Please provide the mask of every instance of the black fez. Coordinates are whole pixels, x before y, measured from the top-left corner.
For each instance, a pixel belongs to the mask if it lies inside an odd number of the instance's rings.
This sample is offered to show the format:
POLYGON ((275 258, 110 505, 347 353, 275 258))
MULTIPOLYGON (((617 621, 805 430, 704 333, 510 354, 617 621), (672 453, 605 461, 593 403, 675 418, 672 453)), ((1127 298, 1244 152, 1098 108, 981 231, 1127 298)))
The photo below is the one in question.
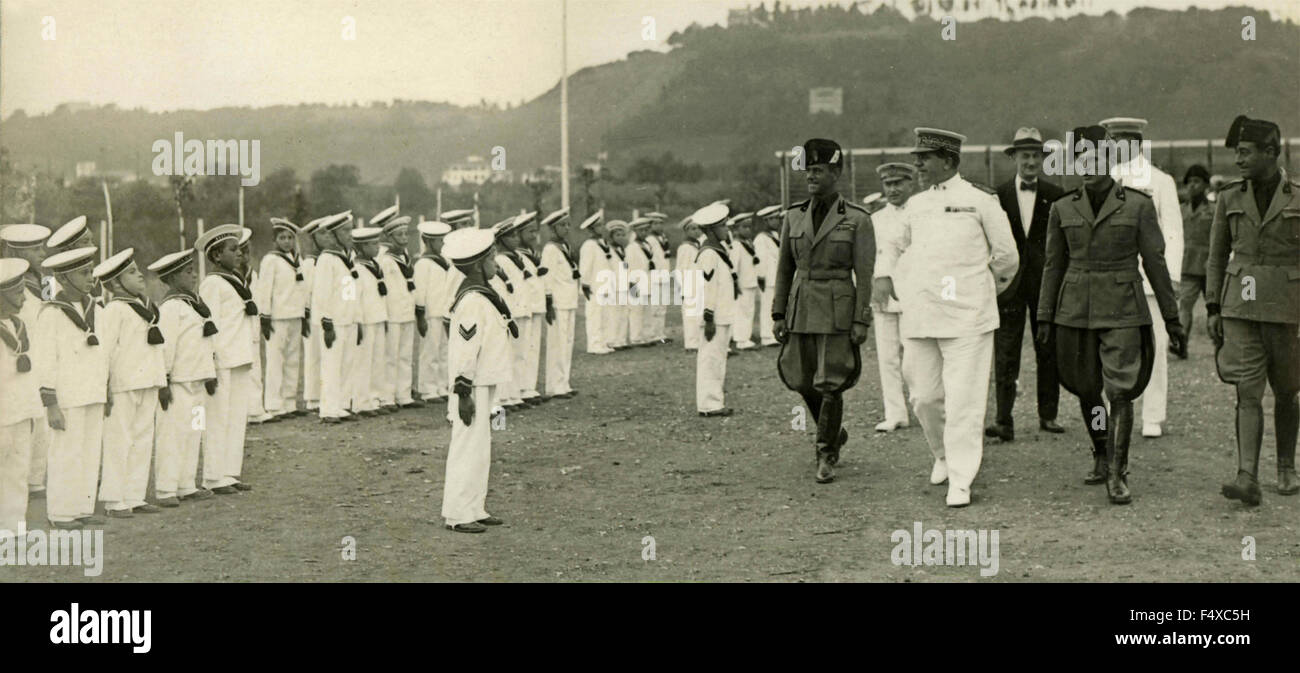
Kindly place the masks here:
POLYGON ((809 140, 804 143, 805 166, 810 166, 821 164, 843 167, 843 153, 839 144, 831 140, 815 138, 809 140))
POLYGON ((1251 119, 1244 115, 1240 115, 1233 120, 1226 139, 1225 147, 1234 148, 1241 142, 1251 142, 1261 146, 1280 146, 1280 129, 1277 124, 1269 121, 1255 119, 1251 119))
POLYGON ((1107 138, 1107 132, 1103 126, 1095 125, 1075 127, 1072 132, 1077 151, 1077 143, 1083 140, 1089 141, 1095 145, 1107 138))
POLYGON ((1210 181, 1210 176, 1207 170, 1204 166, 1198 164, 1194 164, 1187 169, 1182 182, 1186 184, 1191 177, 1199 177, 1208 184, 1210 181))

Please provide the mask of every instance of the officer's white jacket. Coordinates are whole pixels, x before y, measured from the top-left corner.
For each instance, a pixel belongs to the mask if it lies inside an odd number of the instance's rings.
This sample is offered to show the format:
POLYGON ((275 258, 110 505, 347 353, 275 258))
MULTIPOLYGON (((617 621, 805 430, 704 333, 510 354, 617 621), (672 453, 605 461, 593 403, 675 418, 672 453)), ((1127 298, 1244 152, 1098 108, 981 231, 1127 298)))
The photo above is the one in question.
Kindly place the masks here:
POLYGON ((589 286, 593 294, 593 300, 602 295, 611 297, 617 290, 616 280, 612 274, 617 272, 616 258, 612 249, 606 250, 601 248, 602 242, 597 238, 590 238, 582 243, 579 252, 579 267, 581 282, 589 286))
POLYGON ((738 308, 735 293, 735 286, 732 267, 722 252, 711 246, 707 245, 702 247, 696 259, 695 266, 703 275, 702 279, 704 284, 702 290, 704 315, 712 317, 713 322, 718 325, 729 325, 734 322, 738 308))
POLYGON ((745 248, 739 237, 733 237, 729 250, 731 258, 736 271, 739 286, 743 289, 757 288, 758 283, 758 268, 754 263, 753 258, 745 248))
POLYGON ((550 241, 543 247, 541 262, 543 267, 549 270, 542 278, 546 294, 551 296, 556 310, 576 310, 578 298, 580 294, 579 281, 573 277, 576 269, 571 265, 558 241, 550 241))
POLYGON ((755 252, 759 259, 759 264, 757 270, 757 275, 764 279, 769 288, 774 287, 779 257, 779 242, 774 234, 765 231, 756 235, 754 241, 755 252))
POLYGON ((164 365, 170 381, 177 383, 200 381, 215 378, 214 342, 216 335, 203 337, 203 326, 205 321, 187 301, 177 295, 165 299, 159 308, 159 325, 165 340, 163 345, 164 365))
POLYGON ((968 183, 958 174, 949 179, 912 196, 903 212, 900 235, 880 249, 875 272, 876 277, 891 277, 901 306, 900 333, 905 338, 949 338, 979 335, 1000 326, 996 295, 1010 285, 1020 262, 1008 219, 996 196, 968 183))
POLYGON ((405 263, 410 269, 409 258, 404 249, 397 255, 392 248, 383 251, 377 258, 383 275, 387 291, 386 300, 388 321, 396 323, 410 322, 415 320, 414 310, 416 303, 413 281, 409 286, 400 266, 405 263))
POLYGON ((343 259, 337 251, 325 251, 317 258, 314 269, 311 299, 312 321, 318 326, 325 320, 330 320, 335 327, 350 325, 360 321, 361 313, 358 281, 353 278, 343 259))
MULTIPOLYGON (((370 325, 387 322, 387 305, 384 297, 379 293, 379 283, 382 277, 382 270, 378 276, 372 273, 369 267, 358 257, 354 262, 355 267, 359 274, 358 283, 359 291, 358 296, 361 312, 360 323, 370 325)), ((385 291, 392 292, 388 289, 385 283, 385 291)))
POLYGON ((30 348, 35 336, 21 318, 16 321, 11 319, 0 320, 0 330, 5 330, 13 339, 15 347, 10 349, 7 340, 0 341, 0 380, 4 382, 0 387, 0 427, 31 419, 41 419, 45 416, 40 394, 40 382, 30 348), (18 372, 19 351, 22 347, 22 339, 25 334, 28 343, 27 358, 30 366, 26 372, 18 372))
POLYGON ((431 322, 444 318, 449 307, 447 283, 452 268, 444 259, 442 264, 430 257, 422 256, 414 262, 414 275, 415 287, 414 296, 415 305, 424 309, 426 321, 431 322))
MULTIPOLYGON (((512 316, 521 317, 529 317, 531 312, 527 305, 527 288, 522 267, 518 266, 505 254, 496 254, 495 261, 497 267, 505 273, 507 283, 492 284, 497 293, 503 298, 512 316)), ((500 283, 500 278, 493 277, 500 283)))
MULTIPOLYGON (((1184 245, 1182 216, 1176 183, 1170 175, 1152 165, 1140 153, 1126 163, 1110 167, 1111 177, 1122 185, 1136 189, 1151 197, 1156 211, 1157 221, 1165 242, 1165 259, 1171 279, 1180 280, 1184 245)), ((1144 291, 1147 296, 1155 295, 1143 269, 1139 267, 1143 282, 1144 291)))
MULTIPOLYGON (((902 232, 902 218, 905 207, 899 207, 892 204, 887 204, 884 208, 871 215, 877 249, 876 256, 875 277, 882 277, 881 268, 881 261, 887 246, 895 245, 902 232)), ((902 310, 897 299, 889 298, 883 311, 896 314, 902 310)))
MULTIPOLYGON (((39 312, 34 341, 41 345, 33 354, 33 371, 37 373, 42 391, 51 391, 57 398, 58 407, 65 408, 104 403, 107 398, 108 358, 102 345, 89 346, 86 339, 90 333, 82 330, 68 318, 57 304, 46 301, 39 312)), ((84 320, 87 314, 79 302, 73 309, 84 320)))
POLYGON ((245 315, 245 304, 228 280, 215 274, 205 276, 200 285, 199 295, 210 310, 212 319, 219 332, 213 336, 216 367, 224 369, 230 369, 252 363, 254 337, 258 332, 258 317, 245 315))
POLYGON ((275 320, 302 319, 310 290, 305 272, 301 282, 296 277, 303 271, 303 260, 297 260, 300 267, 296 270, 286 257, 293 258, 278 251, 266 254, 261 263, 254 290, 254 298, 261 314, 275 320))
POLYGON ((530 255, 523 250, 517 250, 517 254, 524 264, 526 295, 526 305, 532 314, 545 313, 546 309, 546 291, 545 282, 540 269, 534 263, 530 255))
MULTIPOLYGON (((484 293, 471 289, 453 306, 448 351, 448 385, 454 388, 458 380, 471 386, 486 386, 503 384, 511 380, 513 360, 507 321, 484 293)), ((479 410, 475 413, 486 413, 490 410, 479 410)))
MULTIPOLYGON (((95 328, 108 359, 109 369, 109 388, 111 392, 123 392, 167 385, 163 344, 149 344, 147 340, 151 323, 140 317, 131 307, 125 298, 116 298, 98 311, 95 328)), ((147 306, 147 310, 153 311, 153 306, 147 306)))

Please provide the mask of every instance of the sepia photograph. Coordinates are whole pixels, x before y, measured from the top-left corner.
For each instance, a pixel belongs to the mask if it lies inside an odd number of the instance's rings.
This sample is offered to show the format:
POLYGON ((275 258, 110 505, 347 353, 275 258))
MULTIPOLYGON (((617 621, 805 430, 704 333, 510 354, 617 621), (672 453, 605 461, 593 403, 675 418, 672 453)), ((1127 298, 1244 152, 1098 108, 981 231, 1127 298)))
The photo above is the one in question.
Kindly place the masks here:
MULTIPOLYGON (((181 584, 214 601, 225 585, 350 583, 1033 584, 1300 583, 1300 177, 1300 2, 1271 0, 0 0, 0 584, 181 584)), ((1239 605, 1131 601, 1107 624, 1119 644, 1126 628, 1188 647, 1248 645, 1260 618, 1239 605)), ((107 600, 35 615, 52 643, 108 642, 107 600)))

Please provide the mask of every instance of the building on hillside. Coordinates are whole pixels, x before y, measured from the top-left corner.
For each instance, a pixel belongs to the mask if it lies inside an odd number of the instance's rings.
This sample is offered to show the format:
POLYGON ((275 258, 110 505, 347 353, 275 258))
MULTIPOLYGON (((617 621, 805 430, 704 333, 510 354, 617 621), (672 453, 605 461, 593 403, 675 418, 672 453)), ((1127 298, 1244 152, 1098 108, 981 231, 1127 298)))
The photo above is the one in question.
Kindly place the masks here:
POLYGON ((95 161, 77 161, 74 168, 74 179, 91 178, 96 178, 111 182, 131 182, 138 179, 138 174, 133 171, 122 169, 99 170, 95 161))
POLYGON ((442 172, 441 181, 449 186, 458 187, 464 184, 481 185, 490 182, 502 182, 511 183, 515 181, 513 171, 506 169, 494 170, 490 162, 485 160, 482 156, 470 155, 464 162, 455 164, 447 168, 442 172))

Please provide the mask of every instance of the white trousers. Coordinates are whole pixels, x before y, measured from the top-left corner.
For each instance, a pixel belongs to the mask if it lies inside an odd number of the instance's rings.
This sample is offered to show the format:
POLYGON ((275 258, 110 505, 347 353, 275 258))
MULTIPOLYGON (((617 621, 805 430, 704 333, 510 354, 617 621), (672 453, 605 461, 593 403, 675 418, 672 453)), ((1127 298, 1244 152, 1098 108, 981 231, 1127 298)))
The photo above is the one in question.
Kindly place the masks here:
POLYGON ((685 349, 690 350, 694 350, 698 349, 702 338, 702 316, 694 312, 692 308, 683 306, 682 314, 683 336, 683 344, 685 349))
POLYGON ((725 396, 724 391, 728 346, 732 325, 716 325, 716 332, 711 340, 704 339, 702 332, 697 357, 696 387, 697 411, 708 412, 720 410, 725 407, 725 396))
MULTIPOLYGON (((628 320, 628 338, 630 343, 639 344, 648 342, 651 338, 648 332, 649 324, 649 305, 635 304, 629 304, 626 309, 628 320)), ((648 301, 646 297, 642 295, 641 300, 648 301)))
POLYGON ((385 372, 380 404, 385 405, 399 404, 404 405, 413 402, 413 366, 414 342, 416 331, 415 320, 404 322, 389 322, 384 352, 385 372))
POLYGON ((597 301, 598 295, 593 292, 592 298, 585 301, 585 314, 586 352, 592 354, 601 352, 606 346, 604 325, 606 319, 604 314, 607 307, 603 306, 597 301))
POLYGON ((1140 398, 1142 423, 1164 423, 1167 418, 1168 354, 1169 337, 1156 300, 1154 296, 1146 296, 1152 320, 1152 327, 1155 349, 1153 366, 1149 382, 1140 398))
POLYGON ((146 504, 145 498, 154 446, 156 413, 158 406, 158 387, 111 393, 112 405, 111 415, 104 419, 102 474, 98 499, 105 503, 105 510, 126 510, 146 504))
MULTIPOLYGON (((494 403, 499 403, 503 405, 516 404, 522 401, 522 390, 520 385, 523 367, 522 360, 531 321, 531 317, 513 318, 518 330, 518 337, 508 337, 509 350, 510 374, 509 380, 493 387, 497 397, 494 403)), ((451 409, 449 404, 449 413, 453 413, 451 409)))
POLYGON ((903 347, 899 330, 900 314, 873 310, 874 316, 873 324, 884 408, 884 421, 889 422, 908 422, 908 414, 904 394, 902 369, 903 347))
POLYGON ((557 309, 554 324, 547 326, 546 343, 546 391, 549 396, 571 392, 570 376, 574 342, 575 309, 557 309))
POLYGON ((436 318, 428 321, 427 334, 420 339, 419 368, 419 391, 423 399, 445 397, 448 393, 447 352, 448 346, 443 322, 436 318))
POLYGON ((251 369, 249 364, 233 368, 216 368, 218 383, 216 393, 208 398, 204 405, 203 456, 203 485, 208 489, 232 485, 238 481, 242 468, 246 428, 247 405, 252 401, 251 369))
POLYGON ((324 345, 324 330, 316 330, 316 338, 320 343, 320 418, 341 418, 350 404, 351 390, 347 385, 349 372, 346 367, 348 360, 347 356, 356 354, 356 324, 334 327, 335 340, 329 348, 324 345))
POLYGON ((303 338, 303 394, 307 409, 319 409, 321 393, 321 354, 320 327, 318 323, 310 327, 311 334, 303 338))
MULTIPOLYGON (((660 303, 649 307, 649 315, 650 327, 648 331, 650 340, 663 340, 667 338, 666 323, 667 305, 660 303)), ((660 301, 667 301, 669 297, 663 296, 660 301)))
MULTIPOLYGON (((547 327, 545 320, 545 313, 532 313, 527 340, 525 344, 525 358, 523 374, 520 383, 523 398, 527 399, 541 396, 538 390, 539 369, 541 362, 541 346, 543 330, 547 327)), ((521 342, 524 337, 521 333, 521 342)))
POLYGON ((458 396, 452 395, 449 402, 452 421, 451 437, 446 464, 442 511, 446 525, 455 525, 477 521, 489 516, 485 508, 491 458, 491 402, 495 395, 492 386, 474 386, 473 391, 475 414, 471 425, 465 426, 458 414, 458 396))
POLYGON ((754 345, 753 338, 754 316, 757 297, 757 287, 742 288, 736 302, 738 309, 735 322, 732 326, 732 338, 739 347, 748 348, 754 345))
POLYGON ((605 340, 604 345, 608 347, 623 347, 629 345, 629 307, 624 303, 611 303, 602 307, 601 311, 604 318, 603 336, 605 340))
POLYGON ((362 410, 373 411, 379 408, 379 393, 384 387, 374 380, 383 374, 387 338, 385 332, 385 322, 365 323, 361 326, 362 332, 362 343, 358 345, 352 340, 354 351, 352 357, 345 354, 347 371, 347 380, 351 385, 351 409, 354 413, 362 410))
POLYGON ((766 279, 766 289, 761 290, 758 321, 760 333, 759 337, 761 345, 770 345, 778 343, 773 334, 774 322, 771 316, 774 299, 774 279, 766 279))
POLYGON ((30 463, 27 480, 29 493, 36 493, 43 492, 46 488, 47 463, 50 440, 50 429, 43 415, 32 424, 32 435, 30 463))
POLYGON ((273 415, 295 411, 298 392, 299 372, 302 361, 301 319, 272 320, 273 331, 270 338, 266 343, 266 362, 264 404, 265 411, 273 415))
MULTIPOLYGON (((65 422, 65 430, 51 430, 47 482, 47 505, 48 519, 52 522, 68 522, 94 514, 102 451, 104 405, 97 403, 68 408, 60 408, 65 422)), ((242 415, 240 425, 245 424, 242 415)), ((44 418, 36 422, 46 422, 44 418)))
POLYGON ((39 423, 43 425, 46 421, 43 414, 38 417, 0 426, 0 540, 8 532, 15 535, 24 535, 26 531, 26 514, 28 499, 28 479, 34 426, 39 423))
POLYGON ((263 361, 261 350, 262 343, 260 329, 260 321, 255 321, 254 334, 252 345, 252 362, 250 370, 250 390, 252 396, 246 405, 247 417, 251 419, 259 418, 267 414, 263 404, 264 384, 262 367, 263 361))
POLYGON ((173 399, 166 412, 159 406, 156 412, 156 436, 154 461, 155 495, 159 498, 187 496, 197 491, 195 484, 202 436, 202 425, 197 422, 199 414, 194 410, 203 408, 205 417, 208 396, 202 381, 172 382, 171 387, 173 399))
POLYGON ((979 335, 940 339, 930 338, 904 338, 903 373, 910 391, 914 409, 935 459, 946 459, 950 488, 969 489, 978 471, 982 458, 983 426, 986 411, 994 332, 990 331, 979 335))

